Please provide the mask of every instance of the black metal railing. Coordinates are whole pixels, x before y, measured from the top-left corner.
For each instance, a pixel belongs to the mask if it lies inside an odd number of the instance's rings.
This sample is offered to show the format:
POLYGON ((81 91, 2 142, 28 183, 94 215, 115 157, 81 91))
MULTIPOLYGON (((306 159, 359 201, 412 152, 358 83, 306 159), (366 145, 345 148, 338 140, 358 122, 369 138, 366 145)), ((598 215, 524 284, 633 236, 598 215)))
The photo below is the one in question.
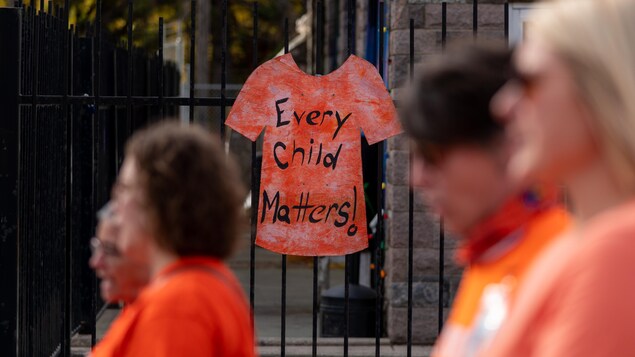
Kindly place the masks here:
POLYGON ((95 222, 94 213, 107 199, 121 161, 124 142, 133 130, 163 116, 174 115, 176 106, 161 103, 163 97, 178 95, 178 73, 176 68, 155 55, 149 56, 140 51, 117 47, 110 41, 102 41, 99 21, 86 36, 76 35, 63 8, 40 2, 39 6, 16 3, 14 9, 2 9, 2 19, 14 24, 12 28, 4 27, 0 37, 17 43, 12 52, 3 52, 2 56, 15 59, 15 66, 2 68, 5 72, 16 71, 19 79, 11 88, 19 97, 11 105, 19 104, 19 112, 2 118, 3 126, 10 123, 19 139, 15 144, 19 164, 8 169, 17 180, 17 190, 9 195, 15 200, 3 202, 7 211, 17 211, 16 228, 7 250, 15 254, 8 260, 0 262, 3 272, 15 274, 17 281, 0 288, 1 301, 15 307, 13 314, 7 310, 1 318, 11 326, 0 335, 1 355, 14 350, 19 356, 69 355, 71 334, 82 330, 95 336, 95 320, 104 306, 97 293, 95 274, 88 268, 89 250, 88 242, 94 231, 95 222), (141 96, 156 99, 156 105, 140 107, 130 96, 141 96), (129 97, 121 97, 119 93, 128 93, 129 97), (104 103, 102 96, 112 101, 104 103))
MULTIPOLYGON (((154 121, 175 116, 179 106, 189 106, 189 121, 194 121, 194 107, 220 107, 220 136, 225 137, 225 109, 235 101, 226 95, 228 48, 228 2, 222 1, 221 93, 219 97, 197 97, 194 90, 195 74, 196 32, 190 30, 190 95, 184 98, 178 94, 179 71, 163 60, 163 19, 158 19, 157 52, 150 56, 133 47, 133 0, 128 0, 127 44, 125 48, 114 45, 102 31, 101 0, 96 0, 96 20, 86 35, 78 36, 68 21, 69 0, 62 9, 45 3, 25 5, 18 1, 13 9, 0 9, 0 42, 3 47, 0 56, 0 73, 4 82, 0 89, 0 107, 4 111, 0 123, 0 199, 0 258, 0 354, 27 356, 70 355, 71 336, 79 330, 92 335, 92 343, 96 338, 96 319, 103 305, 97 293, 95 276, 88 268, 89 239, 94 232, 96 210, 106 201, 122 160, 125 140, 137 129, 154 121)), ((383 306, 384 223, 383 218, 384 197, 383 176, 385 163, 384 142, 376 145, 376 162, 363 162, 364 166, 377 166, 376 189, 377 228, 371 242, 373 262, 372 284, 377 296, 375 311, 375 355, 380 356, 384 333, 383 306)), ((257 145, 251 145, 252 222, 251 229, 249 295, 252 312, 255 301, 256 219, 259 171, 257 145)), ((413 193, 409 191, 407 356, 412 354, 414 215, 413 193)), ((387 62, 384 50, 386 12, 383 1, 377 0, 377 68, 382 75, 387 62)), ((281 255, 281 313, 280 352, 285 356, 286 328, 287 256, 281 255)), ((324 19, 322 0, 318 0, 316 6, 316 73, 323 73, 324 19)), ((318 353, 318 256, 313 259, 312 354, 318 353)), ((345 263, 345 320, 342 355, 347 356, 349 351, 349 290, 352 272, 352 257, 347 255, 345 263)), ((442 328, 444 303, 444 232, 440 229, 438 320, 429 322, 442 328)), ((347 54, 355 54, 355 0, 347 0, 347 54)), ((258 2, 253 2, 253 69, 265 59, 258 59, 258 2)), ((414 72, 414 23, 410 20, 410 79, 414 72)), ((447 38, 447 5, 442 3, 442 44, 447 38)), ((478 2, 473 0, 473 33, 478 36, 478 2)), ((191 0, 191 29, 196 27, 196 0, 191 0)), ((283 45, 288 52, 289 26, 285 19, 283 45)), ((505 34, 508 29, 505 3, 505 34)))

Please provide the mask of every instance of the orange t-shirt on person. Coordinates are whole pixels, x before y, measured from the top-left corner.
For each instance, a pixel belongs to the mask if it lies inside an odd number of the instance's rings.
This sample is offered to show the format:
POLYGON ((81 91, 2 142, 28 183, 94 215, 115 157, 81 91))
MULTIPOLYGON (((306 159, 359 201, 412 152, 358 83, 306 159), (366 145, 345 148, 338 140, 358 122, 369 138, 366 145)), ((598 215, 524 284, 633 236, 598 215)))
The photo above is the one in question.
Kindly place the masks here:
POLYGON ((158 357, 186 356, 190 357, 203 356, 217 356, 248 357, 255 356, 254 334, 251 325, 250 311, 239 284, 233 274, 222 262, 211 258, 192 257, 180 259, 162 270, 140 294, 136 301, 125 308, 121 315, 116 319, 104 338, 93 350, 91 357, 114 356, 149 356, 158 357))
POLYGON ((574 228, 548 250, 528 273, 524 282, 518 289, 518 295, 509 317, 489 347, 479 355, 485 357, 635 357, 635 200, 600 214, 590 220, 583 226, 574 228))
MULTIPOLYGON (((567 211, 560 205, 547 203, 546 207, 538 209, 528 208, 521 199, 514 199, 502 208, 500 212, 479 226, 480 232, 475 235, 494 235, 509 232, 479 251, 470 261, 463 274, 459 290, 453 302, 451 313, 433 350, 432 357, 443 357, 472 356, 490 340, 503 319, 514 294, 515 287, 539 253, 570 225, 571 220, 567 211)), ((483 238, 469 237, 473 240, 483 238)))

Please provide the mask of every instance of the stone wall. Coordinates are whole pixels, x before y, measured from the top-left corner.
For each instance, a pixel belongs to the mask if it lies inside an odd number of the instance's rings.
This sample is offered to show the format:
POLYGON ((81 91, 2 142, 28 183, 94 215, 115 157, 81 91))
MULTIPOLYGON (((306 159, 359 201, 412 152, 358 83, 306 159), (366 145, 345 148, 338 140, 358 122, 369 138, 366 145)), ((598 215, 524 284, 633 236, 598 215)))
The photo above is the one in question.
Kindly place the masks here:
MULTIPOLYGON (((409 155, 408 142, 403 135, 388 141, 386 204, 388 215, 386 226, 387 249, 386 254, 386 325, 388 336, 393 343, 405 343, 407 334, 408 200, 409 155)), ((407 84, 409 65, 409 25, 411 17, 415 24, 415 61, 422 63, 441 51, 441 2, 433 0, 394 0, 389 2, 390 7, 389 82, 393 95, 398 97, 401 89, 407 84)), ((439 219, 426 214, 425 204, 415 196, 414 216, 413 339, 415 343, 432 343, 437 336, 439 247, 439 219)), ((478 38, 493 39, 504 39, 504 8, 503 1, 479 1, 478 38)), ((472 3, 447 1, 447 38, 449 42, 472 37, 472 3)), ((444 306, 449 306, 457 290, 461 269, 452 263, 457 242, 446 235, 445 256, 444 306)), ((447 317, 447 307, 444 312, 447 317)))

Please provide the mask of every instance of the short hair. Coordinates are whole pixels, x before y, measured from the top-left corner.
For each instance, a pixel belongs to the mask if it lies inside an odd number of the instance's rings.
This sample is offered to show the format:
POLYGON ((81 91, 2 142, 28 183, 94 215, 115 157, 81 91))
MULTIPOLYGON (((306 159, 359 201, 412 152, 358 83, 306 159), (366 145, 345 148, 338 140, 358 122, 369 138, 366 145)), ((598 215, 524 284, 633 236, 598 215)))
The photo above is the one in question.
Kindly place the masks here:
POLYGON ((416 77, 408 100, 400 115, 405 130, 420 147, 429 144, 446 146, 460 144, 487 144, 504 132, 503 126, 493 118, 490 112, 490 100, 495 94, 512 76, 511 59, 511 51, 505 46, 492 43, 465 43, 449 48, 443 55, 428 63, 422 64, 422 72, 416 77))
POLYGON ((623 190, 632 193, 635 189, 635 112, 635 65, 635 47, 632 43, 635 32, 635 0, 561 0, 550 2, 545 11, 537 12, 529 19, 532 25, 529 40, 535 37, 544 42, 565 64, 572 75, 581 98, 592 114, 592 122, 588 123, 596 135, 605 159, 623 190))
POLYGON ((144 202, 149 214, 153 232, 159 246, 180 256, 208 256, 224 260, 232 254, 242 229, 244 216, 242 204, 246 192, 238 174, 237 168, 233 160, 225 154, 218 140, 201 127, 194 125, 182 125, 174 121, 167 121, 135 133, 126 145, 126 156, 133 159, 137 169, 144 197, 144 202))

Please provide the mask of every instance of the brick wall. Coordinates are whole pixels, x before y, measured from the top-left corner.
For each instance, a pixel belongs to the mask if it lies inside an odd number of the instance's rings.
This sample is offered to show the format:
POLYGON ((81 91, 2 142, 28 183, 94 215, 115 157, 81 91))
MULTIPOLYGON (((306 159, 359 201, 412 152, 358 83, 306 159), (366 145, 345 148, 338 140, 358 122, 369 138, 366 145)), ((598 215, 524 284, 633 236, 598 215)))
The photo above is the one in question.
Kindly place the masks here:
MULTIPOLYGON (((402 135, 388 141, 386 205, 389 214, 386 224, 387 249, 386 254, 386 325, 388 336, 394 344, 406 342, 407 330, 407 270, 408 248, 408 193, 409 159, 408 142, 402 135)), ((389 84, 393 94, 398 97, 407 83, 409 64, 409 24, 411 17, 415 24, 415 60, 425 66, 425 61, 441 51, 441 1, 429 0, 394 0, 389 2, 390 6, 389 84)), ((427 216, 425 205, 415 195, 414 225, 413 324, 413 339, 415 343, 432 343, 437 335, 439 243, 439 218, 427 216)), ((478 38, 504 39, 504 10, 503 1, 479 1, 478 38)), ((447 1, 447 41, 472 38, 472 3, 447 1)), ((457 242, 446 235, 444 302, 448 307, 457 290, 461 269, 452 263, 457 242)))

